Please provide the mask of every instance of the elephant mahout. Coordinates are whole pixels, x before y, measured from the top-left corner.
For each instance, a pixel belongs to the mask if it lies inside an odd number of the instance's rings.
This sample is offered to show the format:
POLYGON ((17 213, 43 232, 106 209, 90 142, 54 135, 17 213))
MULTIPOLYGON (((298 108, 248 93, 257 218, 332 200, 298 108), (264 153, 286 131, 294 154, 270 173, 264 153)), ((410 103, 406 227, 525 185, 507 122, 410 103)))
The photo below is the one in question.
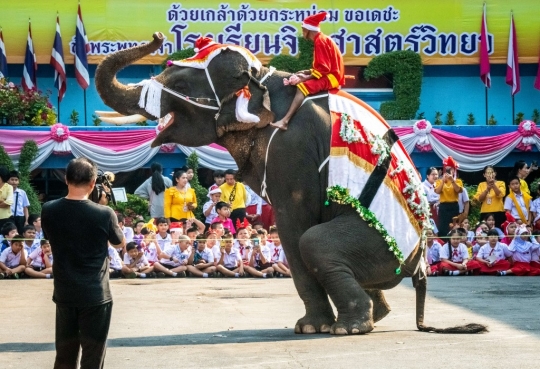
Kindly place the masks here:
MULTIPOLYGON (((423 249, 420 237, 401 262, 389 249, 388 238, 381 233, 380 228, 364 220, 351 205, 326 200, 330 168, 324 163, 330 157, 332 124, 328 98, 307 99, 291 120, 289 130, 278 132, 267 125, 285 114, 296 92, 294 86, 283 86, 283 79, 291 74, 277 71, 270 75, 268 68, 254 66, 238 47, 224 48, 201 68, 172 65, 150 81, 164 87, 160 96, 154 92, 148 82, 129 86, 119 83, 115 77, 118 71, 159 48, 164 40, 162 33, 155 33, 151 43, 120 51, 103 59, 96 72, 96 87, 105 104, 123 114, 140 114, 154 120, 169 114, 173 117, 153 142, 154 146, 172 142, 194 147, 216 143, 225 147, 236 161, 241 177, 254 189, 262 188, 272 203, 280 236, 291 270, 295 286, 305 305, 306 314, 296 322, 295 333, 363 334, 372 331, 375 324, 391 311, 381 290, 395 287, 405 277, 411 277, 416 291, 416 322, 419 330, 449 333, 474 333, 486 330, 483 325, 475 324, 443 329, 424 326, 424 307, 427 283, 421 263, 423 259, 423 249), (248 106, 249 113, 257 117, 258 122, 246 123, 238 119, 238 93, 247 87, 251 94, 248 106), (330 296, 337 310, 337 319, 329 301, 330 296)), ((379 186, 367 181, 366 188, 373 194, 379 186)), ((379 179, 386 175, 387 166, 379 179)))

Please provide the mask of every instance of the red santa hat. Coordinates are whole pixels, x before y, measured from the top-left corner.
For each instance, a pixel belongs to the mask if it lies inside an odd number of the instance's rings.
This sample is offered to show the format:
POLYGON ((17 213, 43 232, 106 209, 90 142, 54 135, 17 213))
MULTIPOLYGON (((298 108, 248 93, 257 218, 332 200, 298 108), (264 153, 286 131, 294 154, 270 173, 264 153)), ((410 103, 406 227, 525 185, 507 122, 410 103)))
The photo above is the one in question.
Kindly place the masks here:
POLYGON ((202 37, 201 35, 195 42, 195 46, 194 50, 196 54, 197 53, 210 46, 216 44, 211 38, 207 37, 202 37))
POLYGON ((443 160, 443 166, 446 167, 451 167, 457 170, 459 168, 459 164, 451 157, 453 156, 449 156, 443 160))
POLYGON ((209 193, 207 194, 211 195, 217 193, 222 193, 222 192, 219 186, 215 185, 212 185, 209 190, 209 193))
POLYGON ((507 228, 511 223, 517 224, 516 221, 516 219, 508 212, 505 213, 506 217, 506 221, 501 224, 501 227, 503 231, 506 235, 508 235, 507 228))
POLYGON ((327 15, 327 13, 323 11, 323 12, 318 13, 307 17, 303 20, 302 27, 308 30, 313 31, 320 32, 320 28, 319 26, 320 22, 324 21, 327 15))
POLYGON ((169 228, 171 232, 175 231, 181 231, 183 227, 181 222, 171 222, 169 228))

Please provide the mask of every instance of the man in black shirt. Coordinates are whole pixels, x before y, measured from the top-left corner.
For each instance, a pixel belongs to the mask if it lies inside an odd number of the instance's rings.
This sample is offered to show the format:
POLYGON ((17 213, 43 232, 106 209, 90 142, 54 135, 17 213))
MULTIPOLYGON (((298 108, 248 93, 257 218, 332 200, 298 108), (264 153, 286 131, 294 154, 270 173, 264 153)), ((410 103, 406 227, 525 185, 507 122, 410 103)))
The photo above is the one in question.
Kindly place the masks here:
POLYGON ((81 368, 103 368, 106 345, 112 310, 112 298, 109 286, 109 273, 108 242, 116 247, 125 243, 123 233, 119 227, 115 213, 108 207, 93 203, 87 198, 94 188, 97 175, 97 166, 91 161, 85 158, 78 158, 70 161, 66 169, 66 182, 68 186, 68 195, 64 198, 48 202, 42 208, 42 227, 45 238, 49 240, 54 257, 53 271, 54 279, 53 300, 56 304, 56 358, 54 368, 76 368, 79 350, 82 346, 82 353, 80 362, 81 368))

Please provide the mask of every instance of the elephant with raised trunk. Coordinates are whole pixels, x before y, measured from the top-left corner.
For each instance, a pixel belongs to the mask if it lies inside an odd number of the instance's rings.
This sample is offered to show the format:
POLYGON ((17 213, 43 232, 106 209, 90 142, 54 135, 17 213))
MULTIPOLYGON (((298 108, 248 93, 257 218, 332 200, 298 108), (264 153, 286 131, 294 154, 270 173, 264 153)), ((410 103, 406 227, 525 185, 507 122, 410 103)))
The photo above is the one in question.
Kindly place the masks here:
POLYGON ((427 281, 419 267, 424 250, 418 245, 401 266, 401 274, 395 272, 400 264, 379 232, 362 220, 351 206, 332 203, 325 207, 329 167, 321 165, 329 155, 330 149, 331 126, 328 99, 313 99, 305 102, 292 119, 288 131, 274 133, 269 123, 284 116, 296 92, 295 87, 283 85, 283 79, 291 74, 276 71, 261 84, 261 79, 268 74, 268 68, 251 69, 245 57, 233 49, 224 50, 209 63, 206 70, 171 65, 154 79, 173 93, 162 93, 154 116, 138 105, 144 86, 126 86, 117 81, 116 74, 125 67, 158 49, 164 40, 162 33, 155 33, 151 43, 120 51, 103 59, 96 72, 96 87, 105 104, 123 114, 141 114, 153 120, 171 114, 172 118, 153 143, 153 147, 172 142, 188 146, 199 146, 216 143, 225 147, 235 159, 242 177, 253 189, 261 188, 263 181, 267 186, 267 194, 273 205, 280 236, 291 270, 295 286, 305 305, 306 314, 296 322, 295 333, 363 334, 372 331, 375 323, 387 315, 390 309, 381 290, 395 287, 405 277, 411 277, 416 291, 416 320, 418 329, 425 331, 470 333, 482 331, 486 327, 476 324, 444 329, 425 326, 423 322, 427 281), (257 123, 245 123, 238 121, 235 113, 236 93, 247 85, 251 92, 248 111, 259 118, 257 123), (328 297, 333 301, 338 314, 336 319, 328 297))

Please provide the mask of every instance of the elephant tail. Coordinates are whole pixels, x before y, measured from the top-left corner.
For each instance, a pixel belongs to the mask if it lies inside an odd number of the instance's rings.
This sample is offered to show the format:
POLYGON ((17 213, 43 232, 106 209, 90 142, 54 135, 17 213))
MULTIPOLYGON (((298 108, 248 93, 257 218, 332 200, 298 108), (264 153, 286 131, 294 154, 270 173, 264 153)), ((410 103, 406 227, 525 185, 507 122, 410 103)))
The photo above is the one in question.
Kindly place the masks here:
POLYGON ((419 331, 447 334, 472 334, 486 332, 488 331, 485 325, 474 323, 458 326, 446 328, 437 328, 424 325, 424 314, 425 300, 427 288, 427 279, 425 275, 422 276, 419 270, 412 278, 416 293, 416 324, 419 331))

